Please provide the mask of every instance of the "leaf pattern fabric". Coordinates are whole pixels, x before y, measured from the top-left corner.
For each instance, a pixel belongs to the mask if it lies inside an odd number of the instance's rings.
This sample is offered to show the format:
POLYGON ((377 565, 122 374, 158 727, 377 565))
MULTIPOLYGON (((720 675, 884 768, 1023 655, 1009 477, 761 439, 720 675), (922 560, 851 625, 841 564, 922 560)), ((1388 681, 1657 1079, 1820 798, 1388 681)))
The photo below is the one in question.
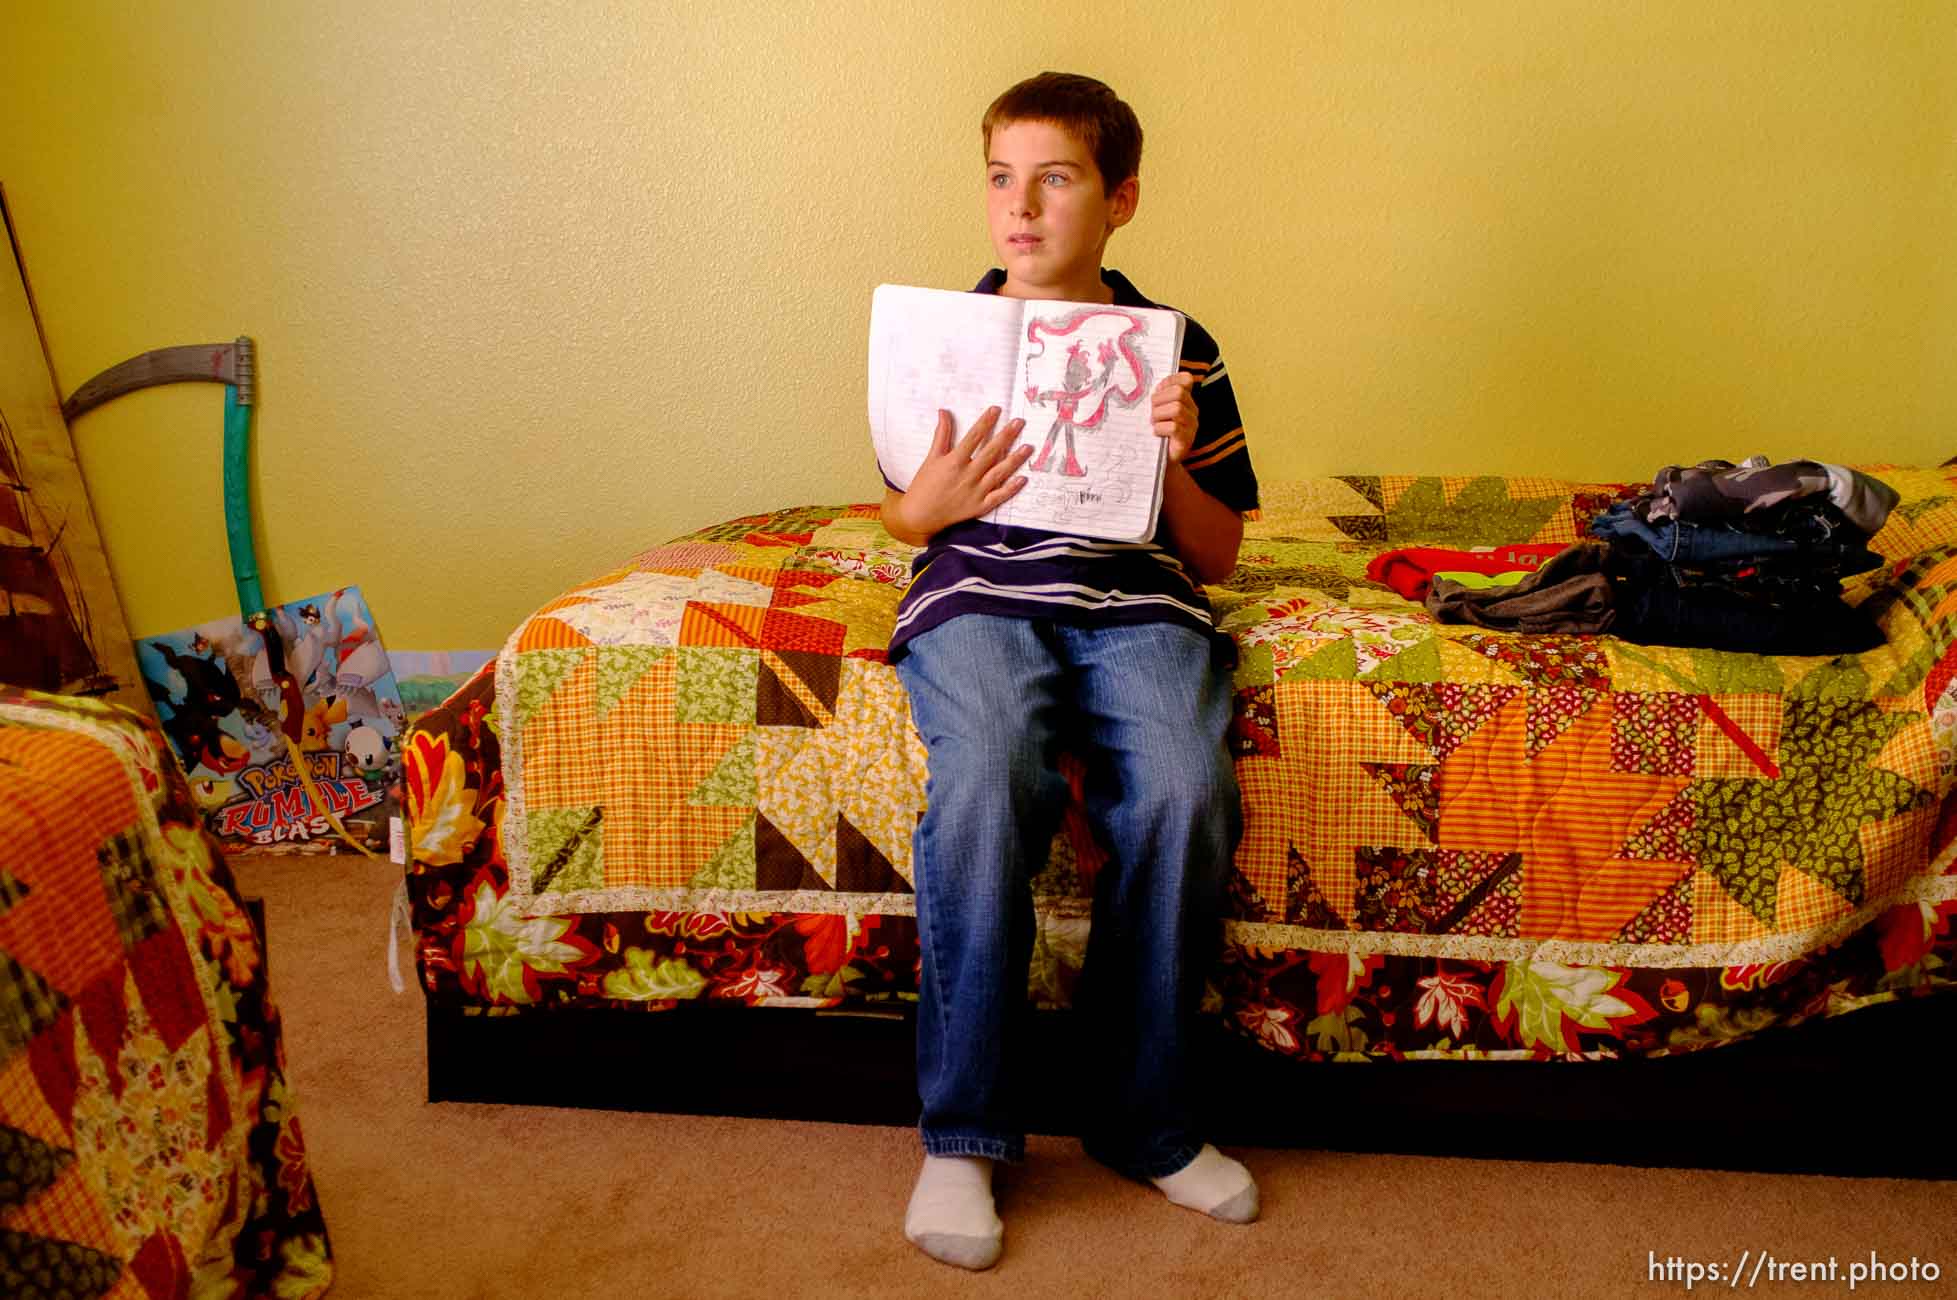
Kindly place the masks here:
MULTIPOLYGON (((1365 572, 1372 557, 1392 547, 1566 543, 1638 486, 1531 478, 1359 476, 1270 485, 1231 578, 1209 589, 1219 626, 1239 647, 1230 748, 1244 795, 1245 833, 1232 869, 1226 941, 1205 1007, 1266 1049, 1297 1056, 1602 1057, 1693 1050, 1781 1024, 1950 987, 1957 948, 1957 471, 1875 469, 1905 497, 1873 545, 1890 563, 1847 582, 1844 597, 1875 616, 1889 643, 1838 661, 1741 655, 1568 636, 1510 636, 1439 624, 1365 572)), ((882 531, 875 506, 800 507, 716 524, 657 547, 546 605, 514 633, 497 663, 413 727, 406 751, 421 975, 433 1000, 508 1011, 564 1002, 656 1009, 719 1001, 828 1006, 913 1000, 918 976, 909 833, 924 805, 924 756, 883 648, 912 552, 882 531)), ((1048 863, 1035 879, 1037 938, 1027 994, 1045 1005, 1069 1001, 1085 950, 1093 872, 1103 859, 1076 782, 1048 863)))

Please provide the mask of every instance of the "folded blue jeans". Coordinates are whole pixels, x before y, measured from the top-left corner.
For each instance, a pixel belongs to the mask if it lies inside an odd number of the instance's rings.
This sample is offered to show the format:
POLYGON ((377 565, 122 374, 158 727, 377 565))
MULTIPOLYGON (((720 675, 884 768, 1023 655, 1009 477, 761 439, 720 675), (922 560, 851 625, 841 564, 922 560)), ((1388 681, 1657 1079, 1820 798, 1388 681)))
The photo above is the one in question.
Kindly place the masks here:
POLYGON ((1866 549, 1866 536, 1847 523, 1823 500, 1801 500, 1754 518, 1750 527, 1724 521, 1693 522, 1664 519, 1649 521, 1639 518, 1634 502, 1618 502, 1591 520, 1591 535, 1624 544, 1641 542, 1658 558, 1683 565, 1735 570, 1765 565, 1784 571, 1834 579, 1864 572, 1881 565, 1881 557, 1866 549))
POLYGON ((1181 1170, 1202 1148, 1194 1129, 1191 1037, 1206 972, 1219 949, 1224 889, 1242 823, 1238 787, 1224 743, 1233 692, 1208 634, 1170 623, 1086 627, 968 613, 916 637, 896 665, 928 754, 927 809, 914 835, 914 875, 922 952, 917 1040, 922 1142, 927 1153, 1018 1160, 1024 1149, 1023 1109, 1014 1093, 1038 1065, 1025 1058, 1028 972, 1035 930, 1030 882, 1044 865, 1069 797, 1057 760, 1064 748, 1084 759, 1086 811, 1109 856, 1095 883, 1090 939, 1074 1003, 1090 1079, 1045 1079, 1046 1086, 1084 1090, 1091 1127, 1080 1135, 1090 1154, 1133 1178, 1159 1177, 1181 1170))

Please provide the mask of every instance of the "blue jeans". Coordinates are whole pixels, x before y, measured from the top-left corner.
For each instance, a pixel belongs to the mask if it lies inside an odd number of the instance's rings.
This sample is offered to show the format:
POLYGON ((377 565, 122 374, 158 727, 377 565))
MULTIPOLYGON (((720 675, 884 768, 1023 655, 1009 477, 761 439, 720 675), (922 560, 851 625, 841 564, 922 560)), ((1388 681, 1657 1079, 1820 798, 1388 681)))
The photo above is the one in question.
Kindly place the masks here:
POLYGON ((1839 528, 1818 502, 1804 505, 1798 502, 1755 521, 1753 529, 1724 521, 1695 522, 1666 519, 1650 522, 1638 518, 1632 502, 1618 502, 1591 520, 1590 533, 1608 540, 1643 541, 1658 558, 1679 563, 1709 566, 1788 559, 1808 568, 1849 575, 1880 565, 1880 559, 1865 549, 1863 535, 1850 528, 1839 528))
POLYGON ((1190 1039, 1206 971, 1219 949, 1224 888, 1241 825, 1239 794, 1224 738, 1232 707, 1230 677, 1214 663, 1211 637, 1174 623, 1081 627, 968 613, 915 638, 896 666, 929 757, 928 806, 913 839, 921 952, 917 1061, 925 1152, 1015 1161, 1023 1155, 1024 1127, 1013 1091, 1039 1064, 1024 1058, 1028 971, 1035 930, 1030 881, 1045 863, 1069 794, 1056 760, 1063 747, 1084 758, 1086 809, 1110 857, 1097 878, 1088 948, 1075 1002, 1090 1079, 1043 1079, 1043 1087, 1082 1087, 1093 1127, 1080 1136, 1091 1155, 1133 1177, 1158 1177, 1181 1170, 1202 1148, 1193 1131, 1190 1039))

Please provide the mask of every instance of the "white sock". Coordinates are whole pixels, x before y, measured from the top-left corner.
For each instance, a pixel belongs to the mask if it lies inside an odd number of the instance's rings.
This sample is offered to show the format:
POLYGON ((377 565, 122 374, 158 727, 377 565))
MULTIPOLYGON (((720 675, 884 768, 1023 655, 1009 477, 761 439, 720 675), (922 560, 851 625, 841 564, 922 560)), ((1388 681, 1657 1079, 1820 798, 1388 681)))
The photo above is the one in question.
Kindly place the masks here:
POLYGON ((1244 1165, 1218 1151, 1213 1145, 1206 1144, 1187 1166, 1173 1174, 1151 1180, 1174 1203, 1231 1223, 1248 1223, 1259 1217, 1258 1191, 1250 1173, 1244 1165))
POLYGON ((1001 1254, 1003 1226, 995 1211, 991 1185, 994 1161, 978 1157, 926 1155, 904 1220, 906 1237, 934 1259, 968 1269, 984 1269, 993 1265, 1001 1254))

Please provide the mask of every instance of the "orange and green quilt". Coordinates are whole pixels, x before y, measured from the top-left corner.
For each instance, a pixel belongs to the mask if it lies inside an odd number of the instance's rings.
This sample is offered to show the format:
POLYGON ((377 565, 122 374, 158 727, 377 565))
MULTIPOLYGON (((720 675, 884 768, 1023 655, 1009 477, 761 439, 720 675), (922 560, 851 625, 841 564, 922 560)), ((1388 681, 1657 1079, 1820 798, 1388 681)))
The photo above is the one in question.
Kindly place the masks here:
MULTIPOLYGON (((1634 645, 1610 637, 1518 636, 1441 623, 1365 573, 1385 548, 1575 542, 1593 515, 1637 489, 1530 478, 1342 477, 1270 485, 1231 579, 1210 589, 1219 624, 1240 647, 1231 741, 1246 805, 1224 953, 1207 1007, 1273 1050, 1299 1055, 1615 1055, 1680 1050, 1745 1036, 1763 1027, 1951 986, 1957 890, 1957 478, 1948 470, 1877 468, 1904 497, 1873 546, 1889 562, 1844 589, 1885 630, 1887 644, 1857 657, 1777 657, 1634 645)), ((433 996, 486 1007, 579 1001, 662 1007, 698 1000, 823 1005, 914 997, 916 947, 909 836, 924 803, 925 757, 884 650, 912 555, 862 506, 796 508, 715 525, 655 548, 548 603, 514 632, 496 664, 411 731, 407 748, 423 976, 433 996)), ((1039 1002, 1065 1004, 1083 956, 1094 873, 1104 859, 1076 797, 1035 888, 1040 929, 1029 989, 1039 1002)))
POLYGON ((0 688, 0 1145, 0 1296, 311 1297, 325 1293, 333 1278, 332 1258, 291 1093, 260 939, 156 725, 112 704, 0 688))

